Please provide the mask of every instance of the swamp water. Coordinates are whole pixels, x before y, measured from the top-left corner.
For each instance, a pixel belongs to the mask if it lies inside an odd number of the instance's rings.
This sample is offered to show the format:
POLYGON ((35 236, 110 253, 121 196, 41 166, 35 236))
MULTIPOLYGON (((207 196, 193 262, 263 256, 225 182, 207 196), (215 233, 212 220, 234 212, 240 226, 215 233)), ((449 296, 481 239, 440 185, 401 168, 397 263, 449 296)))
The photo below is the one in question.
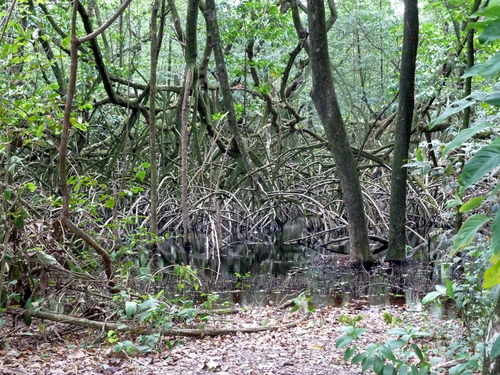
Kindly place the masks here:
MULTIPOLYGON (((325 249, 313 249, 302 246, 286 245, 290 237, 297 238, 297 229, 292 227, 289 233, 282 233, 279 237, 258 235, 242 240, 235 239, 218 253, 209 251, 206 238, 202 236, 194 236, 192 250, 187 254, 183 248, 174 242, 166 242, 161 253, 168 262, 178 264, 188 264, 195 270, 202 286, 196 295, 200 296, 204 293, 215 292, 219 294, 222 301, 229 301, 243 305, 260 304, 279 304, 304 292, 310 294, 314 305, 325 304, 337 307, 349 305, 360 306, 398 306, 418 310, 422 308, 420 301, 429 292, 433 290, 435 284, 441 283, 438 270, 427 262, 414 262, 404 266, 391 267, 382 263, 369 272, 348 266, 348 255, 338 254, 325 249)), ((180 279, 170 272, 166 274, 160 287, 174 292, 180 279)), ((446 305, 441 307, 429 306, 434 316, 454 316, 452 309, 446 305)))

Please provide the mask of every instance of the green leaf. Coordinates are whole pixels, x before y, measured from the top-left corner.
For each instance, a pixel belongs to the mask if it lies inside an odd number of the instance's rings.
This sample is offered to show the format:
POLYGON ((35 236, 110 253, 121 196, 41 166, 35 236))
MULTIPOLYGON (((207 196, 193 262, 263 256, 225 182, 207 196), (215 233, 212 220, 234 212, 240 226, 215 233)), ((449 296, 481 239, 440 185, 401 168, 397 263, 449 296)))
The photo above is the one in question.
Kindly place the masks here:
POLYGON ((386 342, 386 345, 392 350, 397 349, 405 345, 407 343, 403 340, 399 339, 394 339, 386 342))
POLYGON ((463 213, 466 212, 470 211, 480 206, 481 204, 485 199, 485 197, 474 197, 476 198, 472 198, 461 206, 459 210, 459 212, 463 213))
POLYGON ((380 347, 380 351, 382 355, 391 361, 396 361, 397 359, 393 352, 387 347, 388 346, 383 345, 380 347))
POLYGON ((106 201, 105 203, 105 207, 108 208, 113 208, 115 204, 115 199, 113 197, 109 197, 106 201))
POLYGON ((465 165, 461 174, 461 179, 464 185, 464 188, 467 188, 474 184, 493 169, 500 166, 500 137, 498 137, 490 143, 479 150, 465 165))
POLYGON ((429 123, 428 127, 431 129, 435 126, 439 124, 452 115, 457 113, 475 104, 476 100, 470 97, 455 102, 450 105, 444 112, 429 123))
POLYGON ((374 357, 372 356, 368 356, 362 361, 361 365, 362 363, 361 369, 362 367, 362 372, 364 372, 371 368, 374 362, 374 357))
POLYGON ((423 162, 425 159, 422 152, 422 148, 418 147, 420 148, 417 148, 415 156, 417 161, 419 162, 423 162))
POLYGON ((348 361, 354 354, 357 349, 357 347, 355 346, 350 347, 346 348, 345 352, 343 357, 345 361, 348 361))
POLYGON ((373 365, 373 369, 376 374, 378 374, 382 371, 384 363, 383 362, 379 357, 375 357, 373 365))
POLYGON ((479 41, 480 43, 484 43, 493 42, 500 38, 500 19, 496 19, 487 26, 479 37, 479 41))
POLYGON ((422 299, 422 304, 426 304, 433 301, 439 297, 443 295, 444 294, 438 291, 434 291, 429 293, 422 299))
POLYGON ((18 228, 23 228, 25 224, 25 219, 24 221, 25 215, 22 213, 18 215, 14 218, 14 226, 18 228))
POLYGON ((462 205, 463 203, 460 197, 458 195, 454 198, 450 199, 447 203, 446 207, 447 209, 451 209, 462 205))
POLYGON ((136 178, 142 182, 144 182, 146 176, 146 172, 142 170, 143 171, 140 171, 136 172, 136 178))
POLYGON ((488 8, 482 9, 481 9, 474 13, 471 17, 483 16, 486 17, 495 17, 495 18, 500 16, 500 6, 493 6, 490 1, 488 8))
POLYGON ((491 244, 491 248, 493 252, 493 254, 498 255, 500 255, 500 209, 496 212, 494 220, 493 221, 492 227, 491 244))
POLYGON ((450 255, 452 256, 470 244, 474 236, 477 232, 484 224, 490 220, 490 218, 482 214, 478 214, 470 217, 465 221, 455 237, 452 249, 450 255))
POLYGON ((497 262, 487 269, 486 270, 484 274, 483 288, 488 289, 500 284, 500 261, 497 261, 497 262))
POLYGON ((45 125, 42 124, 42 125, 37 126, 35 129, 34 134, 36 138, 41 138, 43 135, 45 129, 45 125))
POLYGON ((446 287, 446 295, 450 297, 451 298, 455 298, 455 294, 453 286, 453 282, 451 280, 447 278, 445 281, 446 287))
POLYGON ((33 193, 34 192, 35 192, 37 188, 35 184, 31 182, 29 182, 24 185, 29 191, 33 193))
POLYGON ((132 318, 135 314, 137 310, 137 303, 133 301, 126 301, 125 306, 125 312, 126 316, 128 319, 132 318))
POLYGON ((351 343, 353 339, 353 337, 348 335, 342 335, 336 342, 336 348, 339 349, 344 347, 351 343))
POLYGON ((406 329, 402 328, 395 327, 397 328, 393 328, 387 331, 388 334, 393 335, 404 335, 408 333, 409 332, 406 329))
POLYGON ((435 289, 439 292, 443 294, 446 294, 447 291, 445 286, 438 284, 436 286, 435 284, 435 289))
POLYGON ((353 357, 353 359, 351 361, 352 364, 356 364, 360 363, 367 357, 368 353, 366 352, 362 352, 353 357))
POLYGON ((70 123, 76 128, 82 131, 86 131, 87 129, 87 124, 86 124, 83 122, 78 121, 76 118, 72 117, 70 119, 70 123))
POLYGON ((158 300, 154 299, 155 298, 151 298, 141 303, 141 305, 139 307, 139 311, 151 310, 152 309, 156 308, 159 304, 158 300))
POLYGON ((58 263, 58 261, 51 255, 45 253, 41 251, 40 251, 36 253, 37 258, 44 264, 49 265, 59 264, 58 263))
POLYGON ((475 76, 480 76, 484 77, 493 76, 500 72, 500 53, 493 55, 487 62, 477 64, 468 69, 460 78, 465 78, 475 76))
POLYGON ((3 193, 3 196, 4 200, 8 200, 11 199, 12 195, 12 190, 10 189, 5 189, 3 193))
POLYGON ((398 371, 398 374, 401 375, 407 375, 408 373, 408 365, 406 364, 402 364, 398 371))
POLYGON ((459 147, 465 142, 476 134, 483 130, 492 126, 489 122, 484 122, 479 125, 469 128, 463 130, 458 133, 453 140, 446 145, 441 154, 441 158, 444 158, 450 151, 459 147))
POLYGON ((500 336, 498 337, 497 337, 491 348, 490 357, 491 360, 493 360, 499 356, 500 356, 500 336))
POLYGON ((384 365, 383 373, 381 374, 386 375, 393 375, 395 373, 395 369, 393 365, 389 363, 388 363, 384 365))
POLYGON ((424 362, 425 360, 424 356, 421 350, 418 345, 414 344, 411 344, 411 346, 415 352, 415 353, 420 360, 420 361, 424 362))
POLYGON ((488 93, 481 101, 496 107, 500 107, 500 91, 493 91, 495 92, 488 93))
POLYGON ((30 326, 32 322, 32 317, 31 313, 27 312, 24 312, 23 315, 23 323, 24 321, 25 325, 30 326))

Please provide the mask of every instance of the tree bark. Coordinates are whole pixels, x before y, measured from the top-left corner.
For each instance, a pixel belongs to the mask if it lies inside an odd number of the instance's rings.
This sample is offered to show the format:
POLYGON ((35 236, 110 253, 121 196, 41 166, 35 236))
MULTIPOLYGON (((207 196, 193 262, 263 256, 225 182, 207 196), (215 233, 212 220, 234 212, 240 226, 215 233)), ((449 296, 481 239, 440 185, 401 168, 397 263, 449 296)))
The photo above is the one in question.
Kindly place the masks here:
POLYGON ((221 42, 220 33, 217 18, 214 0, 206 0, 205 16, 207 31, 211 41, 216 65, 216 69, 222 96, 222 106, 227 115, 227 120, 233 136, 233 152, 242 168, 255 186, 262 190, 262 185, 254 174, 254 168, 243 139, 240 133, 235 109, 225 62, 224 53, 221 42))
POLYGON ((417 0, 405 0, 404 21, 404 30, 399 87, 400 98, 396 123, 395 141, 392 168, 389 234, 389 244, 387 260, 394 261, 403 261, 406 257, 406 207, 407 185, 407 168, 402 166, 407 163, 413 118, 416 57, 418 44, 418 29, 419 25, 417 0))
POLYGON ((500 340, 500 299, 498 295, 499 291, 497 290, 495 293, 496 298, 496 302, 494 311, 488 328, 488 332, 486 336, 485 343, 485 350, 483 362, 483 375, 493 375, 500 374, 500 356, 499 356, 492 360, 491 357, 491 351, 492 347, 496 340, 500 340))
POLYGON ((159 0, 155 0, 152 7, 151 22, 151 55, 150 78, 149 84, 150 92, 149 130, 149 146, 150 170, 151 175, 150 182, 150 233, 156 238, 158 234, 158 171, 157 158, 156 109, 157 83, 158 49, 159 51, 157 18, 158 16, 159 0))
POLYGON ((189 182, 188 179, 189 157, 189 142, 190 132, 189 115, 191 107, 191 98, 197 95, 197 65, 197 22, 198 16, 199 0, 190 0, 188 3, 185 34, 185 59, 186 63, 185 74, 185 84, 182 97, 181 114, 181 205, 183 229, 183 243, 186 250, 191 249, 191 244, 189 238, 189 218, 188 195, 189 182))
POLYGON ((310 53, 313 85, 311 96, 326 133, 329 148, 332 153, 336 163, 340 180, 340 184, 348 222, 350 253, 351 260, 355 263, 362 264, 369 263, 373 261, 369 248, 369 242, 362 193, 357 169, 346 132, 342 115, 339 106, 333 82, 328 50, 327 29, 325 19, 325 9, 323 1, 313 0, 307 0, 310 46, 310 53))
POLYGON ((59 217, 59 221, 62 226, 76 235, 83 240, 97 252, 101 256, 105 272, 108 279, 108 285, 111 292, 116 292, 115 283, 113 280, 113 272, 111 262, 109 255, 101 246, 82 230, 70 221, 70 194, 67 181, 68 179, 67 162, 68 154, 68 146, 70 137, 71 117, 74 98, 76 94, 76 85, 78 70, 78 48, 82 43, 93 40, 110 26, 127 7, 131 0, 125 0, 117 11, 102 25, 96 30, 78 39, 76 33, 77 28, 76 23, 76 19, 78 10, 81 5, 78 0, 75 0, 72 8, 70 42, 70 60, 69 79, 64 110, 59 149, 59 158, 58 171, 59 187, 62 200, 61 212, 59 217))

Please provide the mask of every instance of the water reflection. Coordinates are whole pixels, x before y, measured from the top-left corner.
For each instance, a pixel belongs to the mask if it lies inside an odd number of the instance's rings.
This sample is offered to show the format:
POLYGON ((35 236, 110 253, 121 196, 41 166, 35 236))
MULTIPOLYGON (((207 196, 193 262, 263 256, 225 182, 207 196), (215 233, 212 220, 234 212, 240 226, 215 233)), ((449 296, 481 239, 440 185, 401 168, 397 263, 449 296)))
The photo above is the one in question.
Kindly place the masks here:
MULTIPOLYGON (((236 239, 219 254, 215 254, 207 249, 207 240, 201 234, 192 239, 193 248, 188 255, 180 246, 176 246, 174 242, 166 243, 162 255, 169 263, 189 264, 197 271, 202 283, 204 292, 218 292, 223 299, 242 305, 257 304, 279 304, 303 291, 307 291, 313 295, 313 304, 325 304, 338 307, 355 304, 364 305, 383 305, 404 306, 409 309, 421 309, 420 301, 438 282, 436 269, 427 263, 417 262, 404 266, 392 267, 382 265, 369 272, 348 267, 347 255, 340 255, 324 249, 312 249, 301 246, 286 245, 287 240, 301 236, 293 231, 297 228, 292 227, 280 233, 279 238, 268 236, 258 235, 249 240, 240 240, 236 239)), ((158 287, 175 291, 175 280, 165 273, 163 284, 158 287)))

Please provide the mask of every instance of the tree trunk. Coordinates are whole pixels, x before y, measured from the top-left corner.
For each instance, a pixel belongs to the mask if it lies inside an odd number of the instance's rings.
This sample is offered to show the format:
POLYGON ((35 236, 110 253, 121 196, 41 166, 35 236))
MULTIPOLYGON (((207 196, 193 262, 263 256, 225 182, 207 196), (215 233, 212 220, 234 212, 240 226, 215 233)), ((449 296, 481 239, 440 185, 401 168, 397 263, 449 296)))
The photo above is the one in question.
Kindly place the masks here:
POLYGON ((329 147, 335 160, 340 180, 340 184, 348 222, 351 260, 356 263, 363 264, 372 262, 372 256, 370 252, 366 220, 364 210, 363 199, 358 172, 345 129, 344 123, 335 92, 330 64, 325 17, 325 10, 323 1, 313 0, 308 0, 308 15, 311 63, 313 86, 311 93, 311 97, 324 127, 329 147))
POLYGON ((150 102, 149 125, 149 150, 151 179, 150 180, 150 233, 156 238, 158 234, 158 175, 157 154, 156 113, 157 79, 158 51, 159 50, 157 19, 158 15, 159 1, 155 0, 152 7, 151 24, 151 56, 150 79, 149 85, 150 87, 150 102))
POLYGON ((206 0, 205 17, 208 37, 210 37, 211 46, 213 50, 216 66, 216 70, 222 96, 222 105, 224 110, 227 114, 227 118, 228 124, 233 136, 233 153, 244 170, 251 180, 253 185, 262 189, 262 185, 263 181, 258 181, 258 177, 254 173, 253 165, 243 139, 239 130, 235 109, 225 62, 224 53, 221 42, 220 34, 216 12, 215 4, 214 0, 206 0))
POLYGON ((399 88, 400 98, 396 123, 395 141, 392 168, 389 234, 389 245, 387 259, 391 261, 403 261, 406 257, 406 206, 407 184, 407 168, 402 166, 407 162, 414 108, 415 71, 418 42, 418 29, 419 25, 417 0, 405 0, 404 23, 404 31, 399 88))
POLYGON ((185 58, 186 62, 185 77, 185 84, 183 94, 181 110, 181 204, 183 231, 183 242, 185 250, 189 250, 191 246, 189 235, 189 226, 188 187, 189 149, 190 126, 195 124, 189 124, 189 116, 192 103, 191 99, 197 95, 197 84, 196 80, 197 76, 196 64, 197 58, 197 29, 196 29, 198 14, 199 0, 190 0, 188 3, 185 42, 185 58))
MULTIPOLYGON (((483 364, 483 375, 493 375, 500 374, 500 356, 497 356, 495 359, 491 360, 491 351, 492 347, 496 340, 500 340, 500 299, 497 295, 495 309, 491 320, 488 329, 488 331, 485 342, 485 350, 483 364)), ((498 290, 497 292, 494 294, 498 294, 498 290)))

